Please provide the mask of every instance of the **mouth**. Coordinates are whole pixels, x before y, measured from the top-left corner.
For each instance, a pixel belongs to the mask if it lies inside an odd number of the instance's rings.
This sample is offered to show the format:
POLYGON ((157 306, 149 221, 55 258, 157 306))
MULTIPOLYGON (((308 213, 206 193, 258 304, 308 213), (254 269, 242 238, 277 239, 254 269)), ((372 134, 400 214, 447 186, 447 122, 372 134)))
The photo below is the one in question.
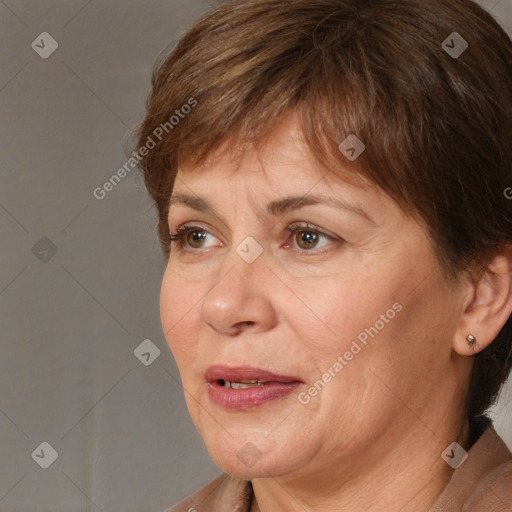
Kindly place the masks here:
POLYGON ((242 381, 236 382, 232 382, 222 379, 218 379, 218 384, 224 387, 232 389, 245 389, 257 387, 260 387, 266 384, 265 382, 256 380, 242 381))
POLYGON ((227 409, 236 410, 245 410, 257 407, 267 402, 283 398, 292 392, 304 382, 293 376, 276 374, 265 370, 249 367, 232 367, 217 365, 209 368, 205 375, 209 390, 209 397, 215 404, 227 409))

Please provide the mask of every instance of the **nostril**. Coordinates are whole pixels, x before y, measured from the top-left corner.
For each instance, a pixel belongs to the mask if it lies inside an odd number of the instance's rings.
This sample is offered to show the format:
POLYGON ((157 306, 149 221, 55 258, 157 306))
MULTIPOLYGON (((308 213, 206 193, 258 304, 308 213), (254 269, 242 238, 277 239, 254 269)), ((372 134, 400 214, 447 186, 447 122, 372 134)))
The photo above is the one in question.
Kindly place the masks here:
POLYGON ((241 322, 237 325, 246 326, 252 326, 256 323, 253 321, 244 321, 242 322, 241 322))

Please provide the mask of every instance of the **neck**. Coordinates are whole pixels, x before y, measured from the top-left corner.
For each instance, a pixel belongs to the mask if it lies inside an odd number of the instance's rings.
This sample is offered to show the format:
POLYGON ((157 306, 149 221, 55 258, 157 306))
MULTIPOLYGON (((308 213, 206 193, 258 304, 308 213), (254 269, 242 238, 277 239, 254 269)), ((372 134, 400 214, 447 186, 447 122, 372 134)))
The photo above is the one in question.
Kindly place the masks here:
POLYGON ((276 510, 286 510, 292 512, 313 512, 325 510, 364 510, 369 512, 387 510, 399 510, 403 512, 415 512, 429 509, 446 486, 454 471, 441 457, 442 452, 455 440, 468 451, 469 429, 467 422, 446 417, 438 428, 419 422, 409 414, 409 428, 401 430, 399 435, 395 429, 390 429, 355 462, 337 459, 333 465, 323 471, 313 472, 314 476, 304 474, 293 477, 262 478, 252 480, 255 498, 250 512, 268 512, 276 510))

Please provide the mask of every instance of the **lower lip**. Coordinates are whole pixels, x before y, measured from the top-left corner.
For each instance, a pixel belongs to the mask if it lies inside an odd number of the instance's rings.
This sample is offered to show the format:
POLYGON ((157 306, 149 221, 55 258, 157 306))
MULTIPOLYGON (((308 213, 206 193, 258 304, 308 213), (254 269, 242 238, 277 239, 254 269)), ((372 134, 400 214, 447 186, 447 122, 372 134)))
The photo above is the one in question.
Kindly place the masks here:
POLYGON ((214 403, 228 409, 239 410, 254 408, 268 402, 285 396, 293 392, 302 383, 297 381, 285 383, 277 382, 272 382, 261 386, 242 389, 237 389, 227 388, 216 381, 209 383, 209 396, 214 403))

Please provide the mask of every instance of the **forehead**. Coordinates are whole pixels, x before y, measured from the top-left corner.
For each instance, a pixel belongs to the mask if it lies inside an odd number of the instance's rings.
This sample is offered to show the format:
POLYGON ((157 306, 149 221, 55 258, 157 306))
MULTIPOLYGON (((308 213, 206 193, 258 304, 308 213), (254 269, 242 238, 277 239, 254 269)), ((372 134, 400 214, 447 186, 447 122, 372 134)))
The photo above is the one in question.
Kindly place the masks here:
POLYGON ((249 147, 233 159, 229 145, 210 155, 208 159, 198 167, 187 166, 178 174, 170 203, 171 211, 180 206, 222 217, 222 212, 238 212, 232 220, 245 208, 249 208, 262 217, 277 217, 308 206, 327 205, 341 211, 353 213, 375 225, 375 220, 382 212, 383 202, 390 202, 377 187, 363 182, 353 183, 344 179, 342 173, 336 175, 322 167, 313 157, 295 126, 282 126, 264 148, 249 147))
POLYGON ((184 158, 178 168, 175 189, 180 189, 180 185, 192 184, 207 188, 222 184, 229 180, 250 181, 256 186, 257 181, 262 186, 272 189, 286 186, 299 189, 321 183, 324 188, 336 184, 348 184, 365 188, 373 188, 371 183, 358 172, 354 166, 349 167, 343 164, 342 157, 336 169, 325 167, 313 154, 305 140, 297 113, 293 112, 284 117, 272 131, 264 143, 252 143, 248 141, 240 141, 235 137, 228 137, 198 165, 184 158))

